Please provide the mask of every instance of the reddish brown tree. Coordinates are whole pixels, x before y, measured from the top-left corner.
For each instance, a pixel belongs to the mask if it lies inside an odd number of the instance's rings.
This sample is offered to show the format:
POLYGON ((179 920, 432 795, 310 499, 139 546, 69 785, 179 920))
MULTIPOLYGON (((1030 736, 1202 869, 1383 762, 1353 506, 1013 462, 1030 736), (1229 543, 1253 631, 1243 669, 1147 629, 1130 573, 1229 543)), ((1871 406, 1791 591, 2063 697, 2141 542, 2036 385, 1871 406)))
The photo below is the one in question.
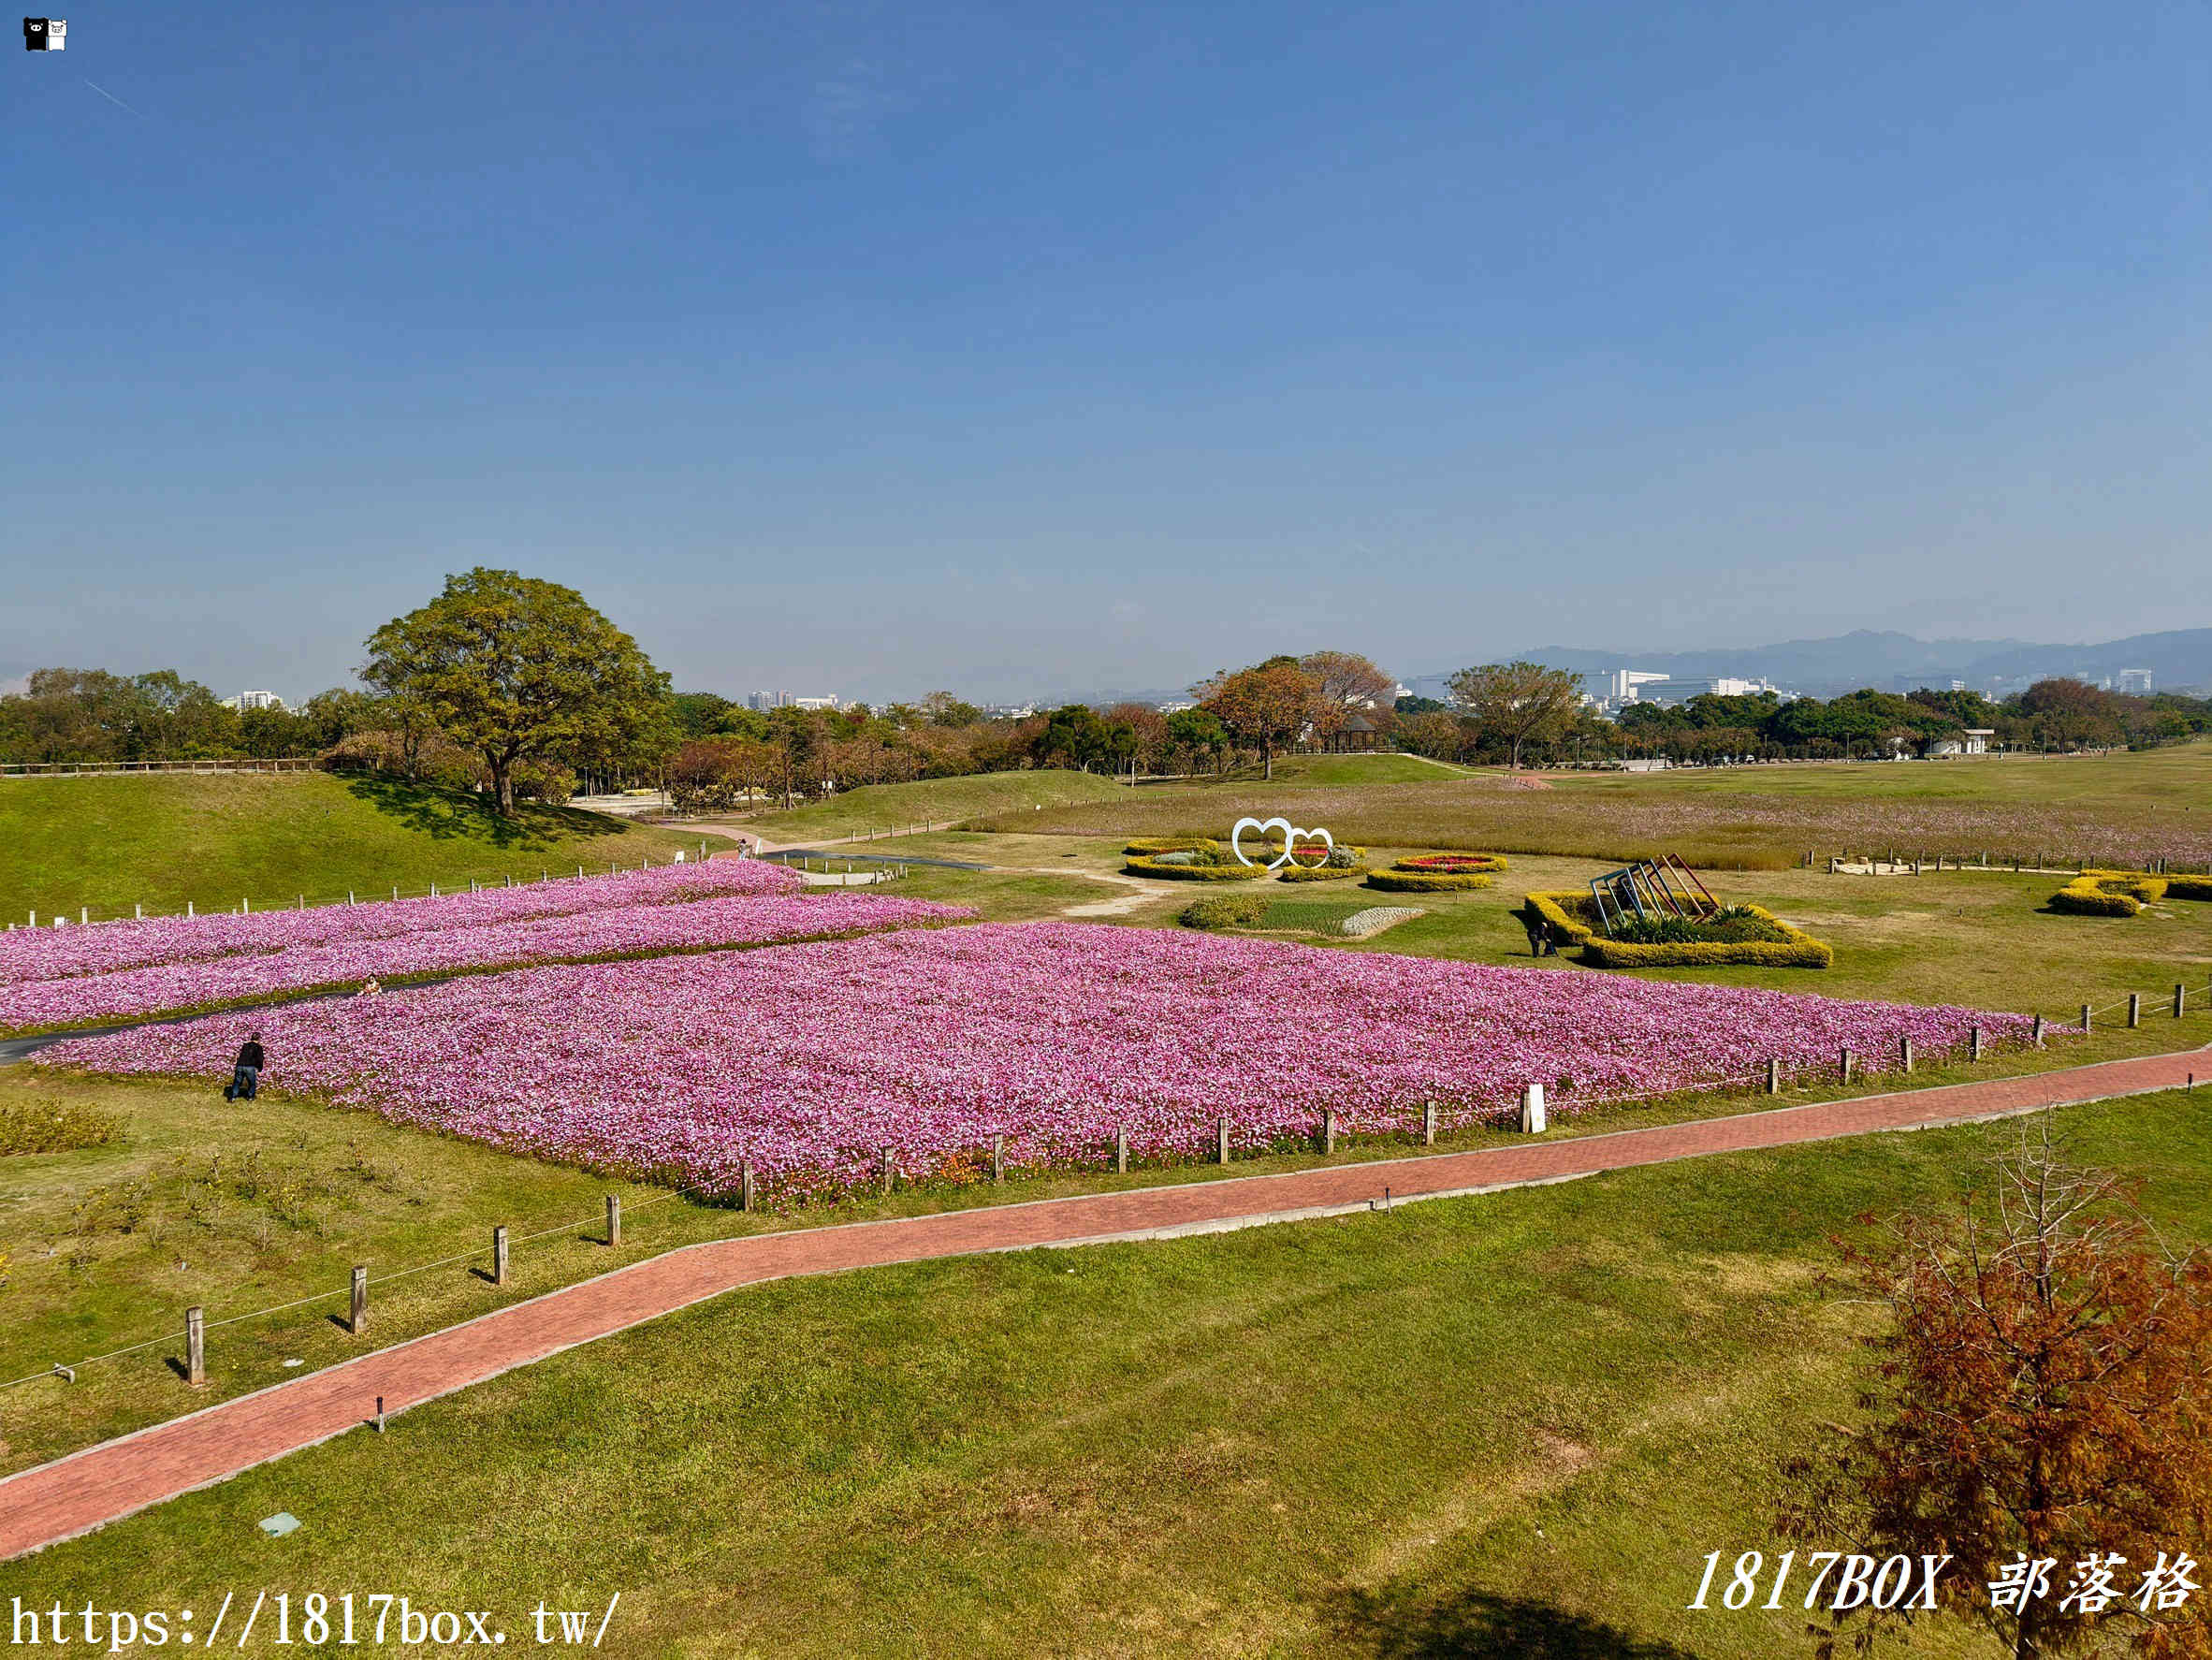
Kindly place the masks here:
POLYGON ((1314 685, 1315 730, 1324 735, 1338 732, 1354 714, 1362 714, 1378 724, 1387 724, 1394 706, 1396 682, 1362 654, 1333 650, 1310 652, 1299 660, 1299 666, 1314 685))
MULTIPOLYGON (((2073 1654, 2122 1643, 2162 1660, 2212 1654, 2203 1569, 2188 1554, 2212 1536, 2212 1265, 2202 1253, 2165 1250, 2117 1177, 2066 1166, 2052 1154, 2046 1123, 1995 1164, 1986 1193, 1969 1195, 1954 1216, 1906 1217, 1883 1251, 1846 1251, 1861 1289, 1886 1308, 1856 1429, 1835 1429, 1826 1452, 1793 1463, 1785 1525, 1806 1539, 1876 1555, 1950 1557, 1935 1591, 1935 1606, 1986 1624, 2019 1660, 2073 1654)), ((1815 1631, 1823 1657, 1846 1638, 1865 1653, 1886 1616, 1860 1612, 1815 1631)))
POLYGON ((1214 715, 1235 739, 1262 750, 1267 779, 1272 779, 1272 762, 1277 750, 1295 741, 1316 718, 1317 685, 1295 660, 1285 655, 1232 674, 1223 673, 1194 690, 1201 706, 1214 715))

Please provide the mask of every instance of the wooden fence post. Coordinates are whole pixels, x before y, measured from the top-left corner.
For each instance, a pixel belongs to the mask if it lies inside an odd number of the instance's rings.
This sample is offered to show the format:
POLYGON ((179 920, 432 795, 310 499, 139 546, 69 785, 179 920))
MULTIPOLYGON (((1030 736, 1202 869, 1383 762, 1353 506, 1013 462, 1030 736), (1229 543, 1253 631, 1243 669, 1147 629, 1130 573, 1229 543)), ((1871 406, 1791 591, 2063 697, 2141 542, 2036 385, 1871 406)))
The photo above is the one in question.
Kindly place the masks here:
POLYGON ((1846 1046, 1841 1048, 1840 1056, 1840 1076, 1842 1083, 1847 1085, 1852 1081, 1854 1073, 1854 1056, 1851 1049, 1846 1046))
POLYGON ((2032 1046, 2038 1049, 2044 1048, 2045 1018, 2039 1013, 2033 1017, 2031 1035, 2032 1046))
POLYGON ((1782 1091, 1782 1063, 1780 1057, 1770 1057, 1768 1066, 1767 1091, 1769 1095, 1779 1095, 1782 1091))
POLYGON ((2184 983, 2177 983, 2174 988, 2172 1010, 2174 1017, 2178 1018, 2184 1014, 2186 1004, 2186 988, 2184 983))
POLYGON ((607 1194, 605 1200, 606 1244, 611 1247, 619 1245, 621 1242, 621 1219, 620 1200, 618 1195, 607 1194))
POLYGON ((1217 1162, 1225 1167, 1230 1161, 1230 1125, 1226 1115, 1217 1117, 1217 1162))
POLYGON ((1423 1110, 1422 1140, 1424 1145, 1433 1146, 1435 1140, 1437 1125, 1437 1104, 1432 1099, 1425 1102, 1423 1110))
POLYGON ((992 1179, 995 1185, 1003 1183, 1004 1174, 1004 1153, 1005 1136, 1001 1133, 993 1136, 992 1165, 992 1179))
POLYGON ((1977 1025, 1970 1028, 1970 1061, 1979 1062, 1983 1057, 1985 1041, 1983 1028, 1977 1025))
POLYGON ((508 1228, 504 1225, 494 1226, 492 1237, 493 1278, 495 1286, 504 1286, 508 1283, 509 1264, 509 1244, 508 1228))
POLYGON ((350 1292, 350 1304, 348 1329, 352 1335, 361 1335, 366 1329, 368 1298, 368 1271, 365 1265, 355 1265, 352 1270, 350 1292))
POLYGON ((749 1159, 740 1164, 740 1210, 749 1213, 756 1208, 755 1180, 752 1165, 749 1159))
POLYGON ((206 1378, 205 1364, 204 1309, 197 1304, 186 1309, 186 1368, 188 1384, 196 1387, 204 1385, 206 1378))
POLYGON ((893 1149, 887 1145, 880 1150, 881 1190, 886 1197, 891 1193, 894 1186, 895 1171, 893 1149))
POLYGON ((2085 1033, 2091 1031, 2092 1012, 2091 1004, 2085 1002, 2081 1006, 2080 1029, 2085 1033))
POLYGON ((2130 992, 2128 1005, 2128 1028, 2132 1029, 2139 1028, 2141 1022, 2141 997, 2139 993, 2130 992))
POLYGON ((1114 1163, 1116 1173, 1126 1173, 1128 1169, 1128 1145, 1125 1127, 1117 1126, 1114 1134, 1114 1163))
POLYGON ((1908 1075, 1914 1071, 1914 1054, 1913 1041, 1909 1034, 1899 1040, 1899 1053, 1901 1070, 1908 1075))

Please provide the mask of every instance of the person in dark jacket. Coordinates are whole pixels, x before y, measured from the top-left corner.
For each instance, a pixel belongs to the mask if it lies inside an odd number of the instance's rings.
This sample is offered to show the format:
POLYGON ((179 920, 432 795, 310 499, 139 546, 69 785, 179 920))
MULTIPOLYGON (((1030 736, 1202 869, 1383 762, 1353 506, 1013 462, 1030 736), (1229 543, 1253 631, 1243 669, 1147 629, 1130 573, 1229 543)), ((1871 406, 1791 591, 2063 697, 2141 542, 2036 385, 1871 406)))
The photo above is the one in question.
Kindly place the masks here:
POLYGON ((255 1099, 258 1075, 265 1064, 265 1056, 260 1041, 260 1033, 250 1032, 236 1059, 232 1083, 225 1091, 226 1100, 234 1100, 240 1098, 250 1100, 255 1099))

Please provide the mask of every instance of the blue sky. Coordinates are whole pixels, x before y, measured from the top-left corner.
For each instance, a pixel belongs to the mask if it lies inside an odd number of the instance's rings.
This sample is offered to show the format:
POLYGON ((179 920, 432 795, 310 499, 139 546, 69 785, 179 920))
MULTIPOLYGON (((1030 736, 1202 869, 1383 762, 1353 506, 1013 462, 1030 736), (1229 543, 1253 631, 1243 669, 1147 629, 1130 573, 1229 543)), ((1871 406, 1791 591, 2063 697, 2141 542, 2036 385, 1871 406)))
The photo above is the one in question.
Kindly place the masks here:
POLYGON ((1279 648, 1347 646, 1411 676, 1542 643, 1661 649, 1893 627, 1926 635, 2087 639, 2212 622, 2205 189, 2212 14, 2201 7, 1128 6, 748 5, 134 7, 69 3, 67 51, 8 57, 0 276, 15 322, 0 349, 0 674, 45 663, 177 667, 216 685, 304 692, 346 677, 370 630, 471 563, 508 565, 580 587, 689 687, 975 695, 1175 684, 1279 648))

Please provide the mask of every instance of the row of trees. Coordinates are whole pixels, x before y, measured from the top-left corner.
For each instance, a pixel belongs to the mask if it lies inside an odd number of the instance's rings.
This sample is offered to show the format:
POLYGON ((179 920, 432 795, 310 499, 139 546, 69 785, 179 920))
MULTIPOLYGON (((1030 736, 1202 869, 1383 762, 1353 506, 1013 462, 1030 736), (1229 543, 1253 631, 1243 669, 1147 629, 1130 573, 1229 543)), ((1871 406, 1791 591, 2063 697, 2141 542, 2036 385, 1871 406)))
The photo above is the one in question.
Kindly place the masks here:
POLYGON ((1994 730, 2001 744, 2047 750, 2160 743, 2212 730, 2212 702, 2175 696, 2128 697, 2064 679, 2045 681, 2001 705, 1957 692, 1855 692, 1828 701, 1703 696, 1671 707, 1630 705, 1616 723, 1597 720, 1582 702, 1578 677, 1524 661, 1471 667, 1450 677, 1448 700, 1395 697, 1396 681, 1365 656, 1338 649, 1273 657, 1194 686, 1195 706, 1168 713, 1144 704, 1070 705, 1021 721, 991 720, 947 691, 875 709, 754 711, 711 692, 677 693, 638 646, 570 588, 480 568, 448 579, 441 595, 371 635, 360 690, 326 691, 297 710, 233 710, 169 670, 126 677, 101 671, 41 669, 22 693, 0 698, 0 760, 86 763, 305 754, 488 793, 506 812, 521 798, 565 799, 583 779, 647 778, 668 782, 682 808, 711 810, 768 795, 787 802, 857 785, 1031 767, 1163 773, 1223 772, 1248 762, 1271 774, 1277 754, 1346 738, 1456 762, 1597 761, 1635 753, 1689 760, 1923 752, 1971 727, 1994 730))

